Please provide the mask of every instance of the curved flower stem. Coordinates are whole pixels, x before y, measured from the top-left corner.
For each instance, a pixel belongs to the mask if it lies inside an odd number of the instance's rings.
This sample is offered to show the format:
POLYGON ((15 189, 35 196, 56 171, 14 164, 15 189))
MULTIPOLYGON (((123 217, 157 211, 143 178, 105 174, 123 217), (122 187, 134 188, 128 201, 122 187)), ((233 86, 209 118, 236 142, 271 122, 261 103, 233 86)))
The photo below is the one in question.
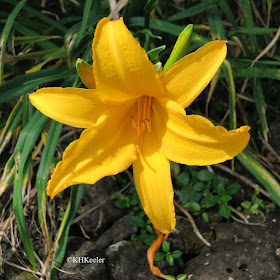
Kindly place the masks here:
POLYGON ((173 278, 171 278, 167 275, 162 274, 158 267, 157 268, 154 264, 154 259, 157 252, 163 242, 164 241, 168 238, 169 234, 163 234, 158 231, 154 228, 157 234, 158 234, 158 238, 157 239, 153 241, 153 243, 149 248, 147 252, 147 258, 150 268, 151 272, 155 275, 164 279, 170 280, 173 278))

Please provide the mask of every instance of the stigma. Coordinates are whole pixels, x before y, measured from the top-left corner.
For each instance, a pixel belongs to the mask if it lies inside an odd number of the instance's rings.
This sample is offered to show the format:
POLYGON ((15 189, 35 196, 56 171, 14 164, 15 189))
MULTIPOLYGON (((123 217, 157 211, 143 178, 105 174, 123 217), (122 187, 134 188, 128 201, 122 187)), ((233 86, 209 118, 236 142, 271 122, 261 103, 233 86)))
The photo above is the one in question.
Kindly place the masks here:
POLYGON ((145 131, 148 130, 148 132, 151 132, 151 111, 152 97, 148 96, 144 95, 146 96, 142 96, 137 99, 137 116, 136 120, 133 116, 131 116, 133 123, 134 127, 136 128, 137 132, 138 139, 137 150, 139 153, 141 152, 144 135, 145 131))

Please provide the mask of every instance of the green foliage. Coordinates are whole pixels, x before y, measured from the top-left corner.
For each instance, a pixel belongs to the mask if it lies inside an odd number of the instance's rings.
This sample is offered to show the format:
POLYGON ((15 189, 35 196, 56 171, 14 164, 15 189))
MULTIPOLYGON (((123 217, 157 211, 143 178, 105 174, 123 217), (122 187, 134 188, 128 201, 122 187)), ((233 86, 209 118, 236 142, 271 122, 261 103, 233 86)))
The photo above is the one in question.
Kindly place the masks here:
MULTIPOLYGON (((156 261, 160 261, 165 260, 172 266, 175 264, 179 266, 180 267, 184 267, 184 263, 181 257, 182 257, 182 251, 180 250, 171 251, 171 246, 170 242, 166 241, 165 240, 162 244, 161 248, 162 250, 157 253, 154 260, 156 261)), ((174 277, 169 279, 186 279, 187 276, 185 274, 181 274, 176 277, 171 276, 174 277)))
POLYGON ((240 211, 244 212, 246 214, 254 214, 258 215, 260 211, 264 211, 267 213, 271 213, 269 212, 274 211, 276 206, 275 203, 268 202, 263 199, 259 197, 260 191, 259 193, 259 189, 256 189, 254 194, 251 196, 251 200, 246 200, 240 204, 242 205, 237 208, 240 211))
POLYGON ((223 217, 229 219, 231 212, 230 208, 227 203, 232 200, 232 196, 236 194, 240 187, 238 184, 229 184, 227 179, 223 178, 212 173, 206 169, 202 169, 198 171, 196 167, 189 167, 177 177, 176 182, 176 186, 180 187, 179 198, 184 207, 193 210, 195 215, 200 215, 205 222, 209 222, 209 215, 206 213, 207 209, 214 207, 219 205, 219 212, 223 217))
POLYGON ((160 261, 165 259, 170 265, 174 265, 175 260, 176 261, 180 264, 182 261, 181 257, 183 253, 180 250, 170 251, 170 242, 166 241, 165 240, 162 244, 161 249, 162 247, 162 251, 158 252, 155 258, 155 261, 160 261))

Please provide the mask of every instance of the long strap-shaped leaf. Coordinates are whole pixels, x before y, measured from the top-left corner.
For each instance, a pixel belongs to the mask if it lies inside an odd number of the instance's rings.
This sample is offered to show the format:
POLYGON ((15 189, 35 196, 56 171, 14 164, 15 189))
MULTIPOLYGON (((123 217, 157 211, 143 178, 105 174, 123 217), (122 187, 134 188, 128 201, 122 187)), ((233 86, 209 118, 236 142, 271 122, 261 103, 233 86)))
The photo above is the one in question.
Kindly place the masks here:
POLYGON ((48 133, 46 142, 41 159, 36 178, 37 195, 38 207, 38 214, 39 222, 43 232, 47 246, 47 249, 50 250, 50 244, 47 226, 46 223, 46 213, 47 201, 46 188, 49 177, 49 173, 51 164, 53 160, 58 140, 59 139, 63 124, 59 123, 53 120, 48 133))
POLYGON ((0 39, 0 85, 1 85, 3 77, 4 63, 5 52, 7 39, 11 30, 13 23, 17 15, 22 8, 26 2, 28 0, 21 0, 16 6, 9 16, 2 32, 0 39))
POLYGON ((247 169, 267 190, 278 205, 280 206, 280 185, 271 173, 264 168, 251 154, 248 150, 249 149, 245 149, 243 152, 238 155, 237 156, 238 159, 247 169))
MULTIPOLYGON (((261 124, 262 131, 264 138, 267 143, 268 139, 268 127, 266 117, 266 107, 264 95, 264 92, 261 80, 255 79, 255 80, 250 82, 252 82, 252 87, 254 95, 255 103, 257 111, 261 124)), ((253 16, 250 1, 248 0, 240 0, 241 7, 243 14, 244 20, 246 27, 250 29, 254 27, 253 16)), ((258 52, 258 48, 257 39, 255 34, 248 34, 250 43, 251 45, 251 53, 255 56, 256 56, 258 52)))
POLYGON ((38 111, 36 111, 29 122, 26 126, 21 132, 15 149, 14 155, 16 168, 15 169, 14 185, 13 194, 13 209, 16 219, 18 226, 19 232, 26 251, 34 270, 36 270, 34 251, 31 238, 28 230, 26 221, 23 210, 22 189, 22 185, 24 174, 26 162, 38 137, 46 123, 48 119, 47 117, 43 115, 38 111))
MULTIPOLYGON (((71 191, 70 200, 68 204, 60 227, 56 238, 57 241, 54 247, 55 257, 54 262, 54 266, 56 267, 60 267, 63 261, 64 256, 66 251, 67 244, 69 231, 71 224, 76 214, 76 212, 79 206, 84 190, 85 185, 80 185, 72 187, 71 191)), ((56 278, 58 271, 56 268, 53 268, 51 272, 51 278, 52 280, 56 279, 56 278)))

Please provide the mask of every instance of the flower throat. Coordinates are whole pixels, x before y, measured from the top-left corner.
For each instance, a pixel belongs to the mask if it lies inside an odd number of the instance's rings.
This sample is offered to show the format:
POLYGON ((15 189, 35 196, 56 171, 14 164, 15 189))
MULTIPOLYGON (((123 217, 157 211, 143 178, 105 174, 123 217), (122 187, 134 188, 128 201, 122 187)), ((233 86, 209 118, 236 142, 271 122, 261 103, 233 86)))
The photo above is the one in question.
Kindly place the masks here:
POLYGON ((132 115, 131 117, 133 121, 133 126, 137 129, 138 141, 137 149, 139 153, 140 153, 142 146, 144 134, 147 128, 148 132, 151 132, 151 107, 152 97, 148 96, 142 96, 137 99, 137 120, 135 120, 132 115), (134 122, 137 121, 137 123, 134 122))

